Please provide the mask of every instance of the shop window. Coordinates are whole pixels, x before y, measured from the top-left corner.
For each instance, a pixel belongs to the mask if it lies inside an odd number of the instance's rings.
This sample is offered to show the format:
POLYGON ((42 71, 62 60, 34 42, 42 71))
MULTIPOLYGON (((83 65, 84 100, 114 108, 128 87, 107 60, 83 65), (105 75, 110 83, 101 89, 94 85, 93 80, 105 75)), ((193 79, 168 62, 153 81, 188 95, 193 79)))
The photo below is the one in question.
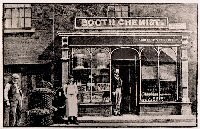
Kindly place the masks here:
POLYGON ((178 99, 177 96, 178 79, 177 78, 177 49, 176 47, 168 48, 165 47, 160 49, 159 60, 159 75, 160 93, 160 100, 163 101, 174 101, 178 99))
POLYGON ((142 80, 141 81, 142 99, 143 102, 147 102, 158 101, 159 99, 159 93, 158 76, 158 52, 157 48, 151 47, 147 47, 142 50, 141 63, 142 80))
POLYGON ((109 50, 105 48, 104 49, 96 48, 92 48, 78 49, 74 48, 72 49, 71 68, 71 74, 75 75, 74 76, 74 78, 77 82, 79 91, 78 98, 79 105, 80 104, 85 104, 89 103, 92 104, 111 103, 111 96, 110 75, 110 57, 109 50))
POLYGON ((110 17, 128 17, 129 11, 129 6, 127 5, 109 5, 108 7, 107 16, 110 17))
POLYGON ((141 101, 143 102, 147 102, 168 101, 174 101, 178 100, 178 78, 177 71, 178 67, 177 52, 177 48, 175 47, 170 48, 164 47, 166 48, 156 47, 147 47, 142 50, 141 63, 142 70, 141 68, 142 75, 141 79, 141 101))
POLYGON ((4 7, 4 28, 7 29, 31 29, 31 5, 29 4, 5 4, 4 7))

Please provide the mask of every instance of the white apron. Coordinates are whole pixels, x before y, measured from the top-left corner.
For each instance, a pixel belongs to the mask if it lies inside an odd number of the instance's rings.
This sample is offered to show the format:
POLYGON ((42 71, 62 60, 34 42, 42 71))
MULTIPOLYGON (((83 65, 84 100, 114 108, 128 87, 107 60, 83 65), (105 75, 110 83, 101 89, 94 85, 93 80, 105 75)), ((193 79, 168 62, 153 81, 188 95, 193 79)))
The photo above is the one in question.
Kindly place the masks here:
POLYGON ((66 105, 66 115, 69 116, 73 116, 77 117, 78 112, 77 97, 78 92, 77 85, 73 84, 74 85, 68 84, 70 85, 65 84, 68 85, 64 87, 66 87, 66 93, 67 91, 66 98, 67 96, 66 105))

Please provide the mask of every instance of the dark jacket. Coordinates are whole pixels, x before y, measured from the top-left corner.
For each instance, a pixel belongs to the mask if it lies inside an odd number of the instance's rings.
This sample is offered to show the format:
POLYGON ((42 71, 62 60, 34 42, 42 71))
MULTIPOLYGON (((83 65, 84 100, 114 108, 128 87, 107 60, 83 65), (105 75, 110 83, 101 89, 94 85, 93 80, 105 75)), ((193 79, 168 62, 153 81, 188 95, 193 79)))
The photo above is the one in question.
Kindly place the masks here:
POLYGON ((119 76, 119 79, 116 79, 114 76, 112 84, 113 86, 113 91, 117 90, 115 89, 117 88, 121 88, 122 86, 122 80, 119 76))

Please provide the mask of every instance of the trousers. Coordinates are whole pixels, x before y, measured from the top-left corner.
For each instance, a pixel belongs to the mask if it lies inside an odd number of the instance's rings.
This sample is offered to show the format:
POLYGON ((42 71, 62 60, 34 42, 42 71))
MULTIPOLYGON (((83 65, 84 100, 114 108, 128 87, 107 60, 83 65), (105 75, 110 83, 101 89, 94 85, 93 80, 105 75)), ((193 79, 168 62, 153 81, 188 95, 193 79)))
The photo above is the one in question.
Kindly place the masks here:
POLYGON ((10 110, 9 125, 12 126, 19 126, 21 118, 21 115, 22 111, 21 113, 22 109, 21 100, 17 100, 10 102, 10 110))
POLYGON ((115 101, 115 105, 116 107, 115 108, 117 112, 120 112, 121 103, 122 95, 121 91, 121 87, 116 88, 116 89, 115 93, 116 91, 115 96, 116 94, 115 101))

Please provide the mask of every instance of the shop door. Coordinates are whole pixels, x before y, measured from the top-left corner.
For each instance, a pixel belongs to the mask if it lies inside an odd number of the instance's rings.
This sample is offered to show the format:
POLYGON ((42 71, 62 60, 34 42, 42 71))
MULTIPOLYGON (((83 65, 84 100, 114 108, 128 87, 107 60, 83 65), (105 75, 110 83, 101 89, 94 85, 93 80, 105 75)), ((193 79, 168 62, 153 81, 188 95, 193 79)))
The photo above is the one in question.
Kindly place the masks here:
POLYGON ((121 109, 121 113, 124 114, 137 114, 137 80, 136 64, 136 60, 113 60, 112 63, 114 67, 119 69, 120 76, 123 82, 122 85, 122 96, 121 109))

